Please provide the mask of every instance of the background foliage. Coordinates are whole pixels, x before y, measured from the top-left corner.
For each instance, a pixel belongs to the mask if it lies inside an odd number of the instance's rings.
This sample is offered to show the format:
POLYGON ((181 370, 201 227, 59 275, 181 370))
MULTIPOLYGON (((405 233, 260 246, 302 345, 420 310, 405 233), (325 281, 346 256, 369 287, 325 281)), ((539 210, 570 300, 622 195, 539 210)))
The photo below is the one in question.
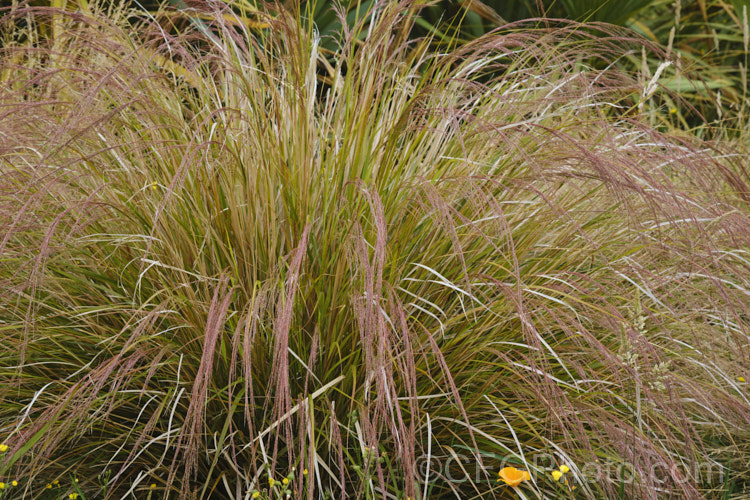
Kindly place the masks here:
MULTIPOLYGON (((654 45, 666 48, 664 52, 649 49, 642 53, 636 49, 615 62, 626 71, 637 72, 649 79, 663 62, 670 60, 673 64, 664 71, 658 84, 674 93, 669 96, 649 99, 648 108, 653 112, 652 125, 684 129, 705 138, 744 138, 748 127, 747 83, 748 27, 746 16, 750 3, 745 0, 622 0, 616 1, 554 0, 437 0, 415 2, 411 12, 416 16, 411 36, 437 35, 436 42, 451 43, 457 39, 467 41, 514 22, 532 18, 540 19, 538 25, 549 26, 549 19, 610 23, 634 30, 654 45)), ((302 19, 310 21, 322 37, 321 46, 328 51, 335 51, 342 19, 350 26, 364 17, 373 4, 372 0, 335 2, 316 1, 265 3, 254 0, 224 0, 249 27, 255 25, 258 9, 274 12, 300 10, 302 19), (341 19, 336 12, 336 4, 347 13, 341 19)), ((89 0, 31 0, 30 5, 46 5, 66 9, 86 8, 89 0)), ((137 10, 155 12, 160 4, 153 0, 133 1, 111 2, 137 10)), ((198 23, 191 1, 168 0, 168 4, 198 23)))

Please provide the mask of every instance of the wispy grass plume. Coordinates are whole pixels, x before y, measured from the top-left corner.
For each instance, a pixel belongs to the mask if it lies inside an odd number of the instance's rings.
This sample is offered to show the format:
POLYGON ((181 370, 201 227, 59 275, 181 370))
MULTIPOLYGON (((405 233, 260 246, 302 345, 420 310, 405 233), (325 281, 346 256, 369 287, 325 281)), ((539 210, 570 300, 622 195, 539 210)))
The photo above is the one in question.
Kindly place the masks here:
POLYGON ((749 398, 750 179, 732 151, 656 131, 640 119, 632 102, 645 91, 636 78, 593 60, 614 58, 628 39, 576 25, 546 30, 516 25, 451 50, 430 51, 430 40, 410 40, 412 3, 381 2, 341 34, 335 54, 324 52, 316 32, 285 15, 259 20, 267 29, 230 21, 221 3, 195 3, 196 25, 178 31, 166 15, 134 21, 126 14, 15 8, 3 10, 0 70, 0 438, 9 448, 0 458, 0 482, 15 478, 27 497, 44 496, 53 482, 75 476, 85 498, 246 498, 251 492, 299 498, 469 498, 567 496, 647 498, 717 496, 749 478, 749 398), (63 26, 52 42, 34 35, 33 24, 53 14, 63 26), (529 471, 532 479, 514 488, 496 480, 505 465, 529 471), (570 469, 559 482, 550 473, 563 464, 570 469))

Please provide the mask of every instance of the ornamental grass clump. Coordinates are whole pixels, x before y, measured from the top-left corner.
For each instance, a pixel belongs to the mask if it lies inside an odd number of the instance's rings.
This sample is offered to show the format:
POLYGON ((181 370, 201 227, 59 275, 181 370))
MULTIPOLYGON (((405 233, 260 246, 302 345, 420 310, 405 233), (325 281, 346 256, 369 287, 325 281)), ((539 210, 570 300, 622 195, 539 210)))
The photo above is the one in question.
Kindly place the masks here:
POLYGON ((516 26, 462 46, 430 50, 430 40, 409 39, 414 5, 384 2, 341 33, 335 53, 323 52, 316 32, 291 16, 259 17, 269 28, 247 27, 216 3, 197 3, 193 24, 173 25, 174 15, 136 19, 127 12, 4 9, 0 68, 0 439, 9 449, 0 458, 0 479, 17 478, 25 496, 41 496, 50 478, 77 475, 85 498, 147 497, 158 483, 154 497, 232 499, 290 491, 291 498, 462 498, 501 495, 553 496, 562 489, 550 474, 554 463, 577 464, 565 475, 580 496, 640 498, 710 496, 746 479, 750 464, 750 405, 746 384, 736 381, 750 369, 747 305, 750 286, 750 179, 741 159, 719 146, 657 133, 638 118, 639 81, 606 65, 634 41, 573 25, 553 30, 516 26), (526 473, 516 489, 497 482, 496 472, 510 466, 526 473), (627 484, 606 466, 628 464, 627 484), (40 36, 52 22, 56 36, 40 36))

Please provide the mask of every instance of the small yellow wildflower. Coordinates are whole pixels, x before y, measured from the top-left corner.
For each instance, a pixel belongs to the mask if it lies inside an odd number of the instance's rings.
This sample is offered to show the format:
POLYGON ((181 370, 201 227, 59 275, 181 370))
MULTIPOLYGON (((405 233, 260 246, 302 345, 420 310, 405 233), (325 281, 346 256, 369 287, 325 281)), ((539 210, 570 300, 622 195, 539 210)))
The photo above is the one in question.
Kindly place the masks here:
POLYGON ((76 500, 78 497, 78 493, 72 493, 68 495, 68 498, 72 500, 76 500))
POLYGON ((59 480, 55 480, 51 483, 54 485, 59 485, 59 480))
POLYGON ((306 476, 308 474, 308 470, 306 467, 303 471, 303 475, 306 476))
POLYGON ((283 478, 282 483, 282 484, 286 486, 287 485, 289 484, 289 479, 287 478, 283 478))
POLYGON ((555 481, 559 481, 563 474, 562 472, 558 470, 555 470, 551 473, 555 481))
POLYGON ((0 452, 4 453, 5 452, 8 450, 8 445, 6 444, 0 444, 0 452))
POLYGON ((47 489, 51 489, 52 488, 52 484, 48 483, 47 484, 45 488, 47 489))
POLYGON ((252 494, 252 498, 255 499, 259 498, 260 496, 260 492, 256 491, 252 494))
POLYGON ((151 489, 155 489, 157 485, 154 483, 153 482, 150 486, 151 489))
POLYGON ((669 111, 670 114, 675 114, 677 113, 677 109, 675 108, 671 108, 669 111))
POLYGON ((510 486, 515 488, 523 482, 523 481, 530 480, 530 476, 529 472, 524 470, 520 470, 514 467, 505 467, 499 471, 498 475, 500 476, 500 479, 510 486))
POLYGON ((743 383, 747 380, 744 377, 740 376, 737 378, 738 382, 743 383))
POLYGON ((4 482, 0 482, 0 490, 3 490, 5 487, 6 486, 4 482))
POLYGON ((11 481, 11 485, 15 487, 16 485, 17 487, 18 483, 16 480, 12 480, 14 481, 11 481))
POLYGON ((269 487, 272 488, 274 487, 276 482, 273 478, 269 478, 269 487))
POLYGON ((561 465, 559 469, 561 473, 565 473, 569 472, 570 469, 569 468, 567 465, 561 465))

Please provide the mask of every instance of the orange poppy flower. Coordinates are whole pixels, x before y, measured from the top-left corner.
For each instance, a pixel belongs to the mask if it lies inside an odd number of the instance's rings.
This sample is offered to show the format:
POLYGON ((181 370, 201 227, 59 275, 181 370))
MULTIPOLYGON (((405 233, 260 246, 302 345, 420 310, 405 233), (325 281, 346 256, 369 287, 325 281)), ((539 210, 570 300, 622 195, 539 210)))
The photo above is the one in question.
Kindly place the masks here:
POLYGON ((512 487, 516 487, 523 481, 531 479, 529 472, 524 470, 520 470, 514 467, 505 467, 499 471, 500 480, 501 479, 507 484, 512 487))

